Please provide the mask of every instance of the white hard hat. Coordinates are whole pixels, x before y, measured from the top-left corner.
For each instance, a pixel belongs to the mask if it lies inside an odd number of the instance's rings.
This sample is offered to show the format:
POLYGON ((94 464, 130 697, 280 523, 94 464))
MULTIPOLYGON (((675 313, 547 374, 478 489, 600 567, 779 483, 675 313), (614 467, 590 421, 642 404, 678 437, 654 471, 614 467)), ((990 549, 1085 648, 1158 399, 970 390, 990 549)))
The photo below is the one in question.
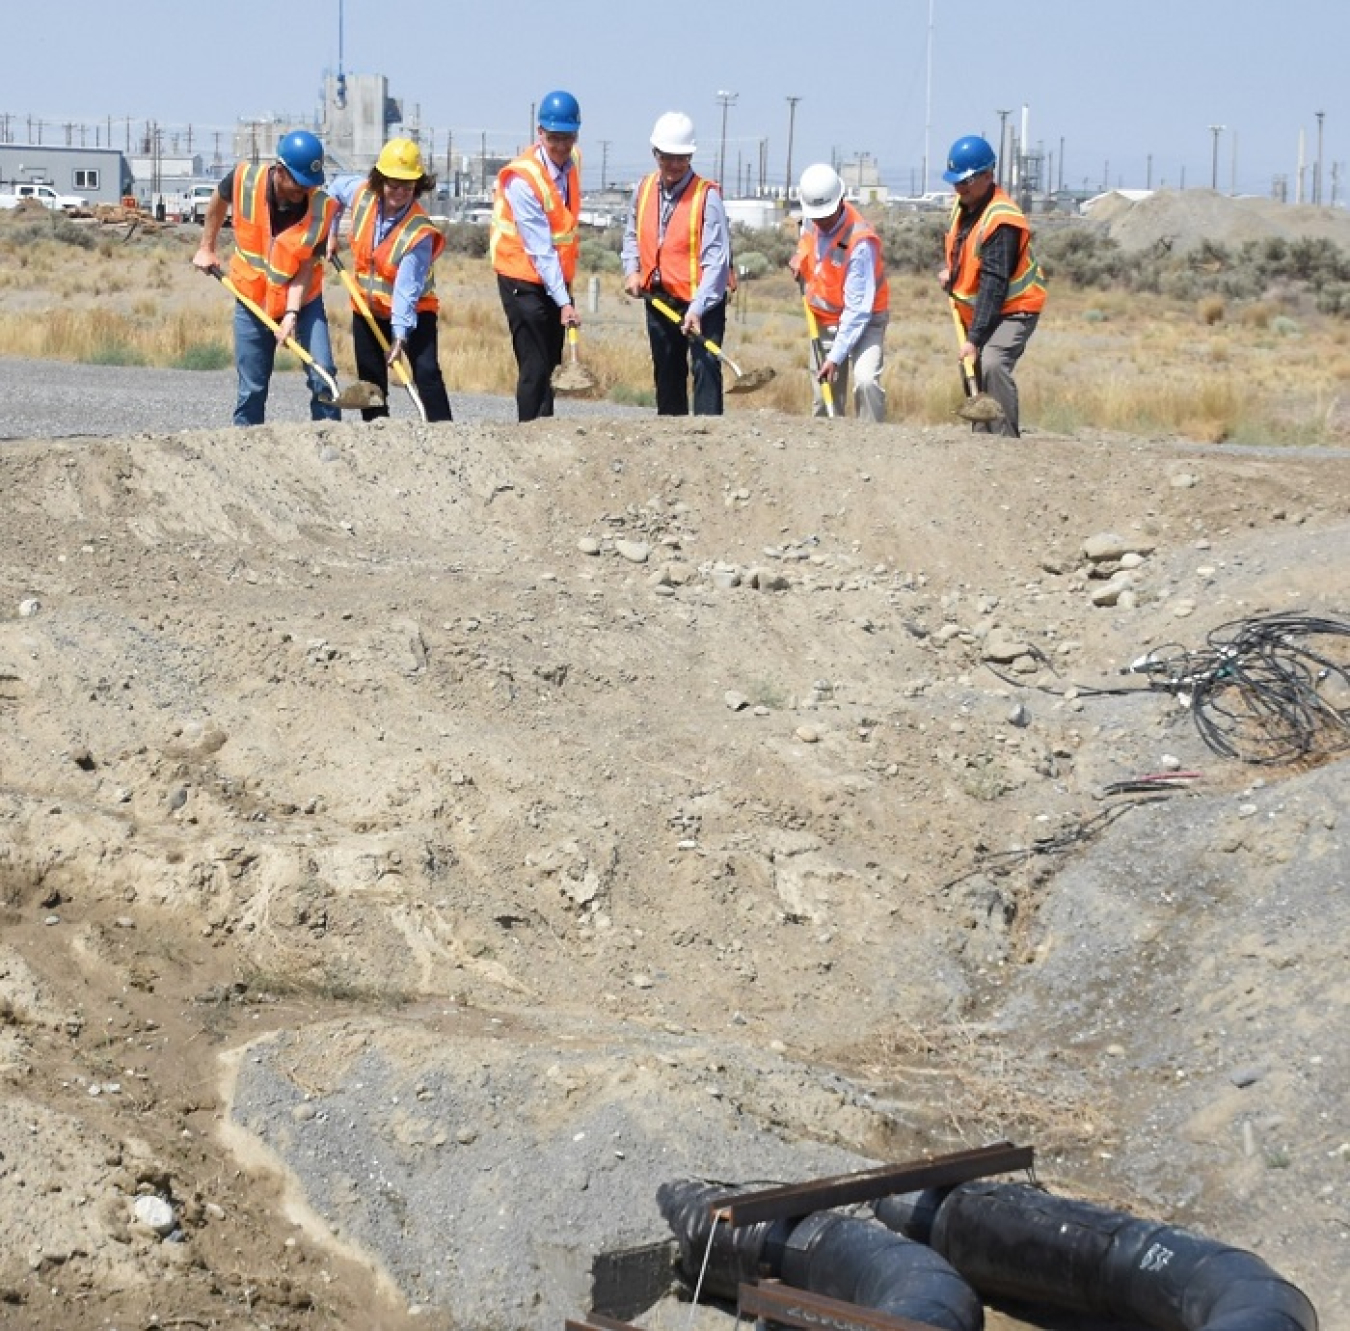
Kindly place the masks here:
POLYGON ((804 217, 818 219, 830 216, 836 211, 845 194, 845 185, 836 171, 828 164, 818 163, 807 167, 802 174, 799 185, 799 196, 804 217))
POLYGON ((656 120, 650 139, 652 146, 660 152, 678 156, 691 155, 696 151, 695 128, 692 119, 682 112, 671 111, 663 114, 656 120))

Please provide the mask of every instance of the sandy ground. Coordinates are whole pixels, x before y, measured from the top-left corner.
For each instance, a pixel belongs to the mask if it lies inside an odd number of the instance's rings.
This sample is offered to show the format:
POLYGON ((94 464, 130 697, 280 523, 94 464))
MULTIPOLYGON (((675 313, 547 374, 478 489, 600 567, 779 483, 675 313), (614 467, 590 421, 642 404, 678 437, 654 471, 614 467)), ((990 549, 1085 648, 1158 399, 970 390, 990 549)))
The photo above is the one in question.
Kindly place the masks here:
MULTIPOLYGON (((595 1257, 668 1239, 653 1197, 667 1178, 790 1179, 1008 1139, 1035 1145, 1042 1182, 1255 1251, 1312 1296, 1327 1328, 1350 1325, 1347 807, 1339 753, 1268 765, 1215 754, 1175 697, 1119 673, 1148 649, 1199 649, 1216 626, 1272 611, 1346 615, 1350 472, 1344 454, 1246 452, 1123 438, 1035 436, 1016 444, 938 430, 814 423, 764 413, 711 422, 600 417, 514 424, 275 426, 0 444, 0 1327, 545 1327, 588 1310, 595 1257), (1111 783, 1192 771, 1152 799, 1111 783), (1093 566, 1084 544, 1110 534, 1116 553, 1093 566), (1110 570, 1129 594, 1096 604, 1110 570)), ((989 1308, 990 1327, 1090 1325, 1046 1310, 989 1308)), ((688 1323, 669 1300, 635 1318, 654 1327, 688 1323)))

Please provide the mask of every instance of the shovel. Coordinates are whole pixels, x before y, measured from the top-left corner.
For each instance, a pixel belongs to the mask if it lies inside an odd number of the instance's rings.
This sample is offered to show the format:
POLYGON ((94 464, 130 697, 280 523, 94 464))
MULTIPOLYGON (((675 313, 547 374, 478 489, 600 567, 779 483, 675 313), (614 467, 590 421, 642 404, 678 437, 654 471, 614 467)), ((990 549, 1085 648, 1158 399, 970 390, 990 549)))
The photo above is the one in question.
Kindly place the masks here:
MULTIPOLYGON (((390 345, 357 283, 345 267, 337 253, 333 253, 328 256, 359 312, 365 320, 386 358, 390 350, 390 345)), ((406 353, 400 348, 400 354, 393 363, 393 369, 400 382, 409 393, 423 423, 428 423, 428 416, 424 404, 409 372, 406 353)))
MULTIPOLYGON (((326 405, 334 405, 341 409, 371 408, 384 405, 384 395, 377 386, 365 381, 360 381, 344 390, 340 390, 334 378, 292 337, 287 337, 283 343, 318 375, 329 391, 318 399, 326 405)), ((247 296, 215 265, 207 270, 243 305, 265 325, 275 333, 280 331, 278 323, 269 316, 265 310, 247 296)))
MULTIPOLYGON (((988 424, 1005 418, 1003 407, 989 394, 978 390, 975 365, 971 358, 962 357, 960 362, 965 401, 955 414, 974 423, 988 424)), ((955 300, 949 300, 952 315, 957 335, 959 349, 965 347, 966 333, 955 300)))
MULTIPOLYGON (((807 298, 803 279, 798 276, 798 285, 801 290, 811 347, 813 369, 817 377, 825 360, 825 356, 819 330, 819 324, 807 298)), ((827 381, 817 380, 828 418, 836 418, 832 385, 827 381)))
MULTIPOLYGON (((770 366, 743 371, 723 350, 716 342, 700 333, 688 332, 686 336, 705 349, 733 372, 734 382, 726 391, 730 394, 753 392, 773 380, 775 372, 770 366)), ((678 325, 683 323, 682 316, 673 308, 656 296, 646 296, 647 300, 658 312, 678 325)))
POLYGON ((575 325, 568 325, 566 338, 568 351, 568 361, 555 368, 552 378, 552 386, 555 391, 567 395, 582 395, 593 391, 597 385, 596 376, 578 360, 578 347, 579 335, 575 325))

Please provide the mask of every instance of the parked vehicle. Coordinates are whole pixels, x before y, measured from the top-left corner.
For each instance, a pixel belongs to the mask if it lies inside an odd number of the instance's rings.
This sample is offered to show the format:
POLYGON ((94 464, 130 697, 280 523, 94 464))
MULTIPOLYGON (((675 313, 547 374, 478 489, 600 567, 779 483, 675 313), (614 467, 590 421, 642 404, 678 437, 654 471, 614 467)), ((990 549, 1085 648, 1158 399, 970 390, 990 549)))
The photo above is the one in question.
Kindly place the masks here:
POLYGON ((189 196, 189 220, 200 225, 205 221, 206 212, 212 198, 216 193, 216 187, 212 185, 197 185, 192 187, 189 196))
POLYGON ((10 189, 0 190, 0 209, 12 209, 27 201, 36 202, 53 211, 72 213, 89 211, 89 202, 79 196, 59 194, 52 185, 15 182, 10 189))

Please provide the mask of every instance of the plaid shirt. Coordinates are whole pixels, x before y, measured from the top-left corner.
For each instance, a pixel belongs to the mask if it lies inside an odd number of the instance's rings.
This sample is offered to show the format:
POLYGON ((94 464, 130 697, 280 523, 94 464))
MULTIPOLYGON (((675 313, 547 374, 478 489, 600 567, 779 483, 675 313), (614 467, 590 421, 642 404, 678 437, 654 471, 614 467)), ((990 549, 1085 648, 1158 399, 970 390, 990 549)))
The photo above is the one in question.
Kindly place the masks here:
MULTIPOLYGON (((1010 280, 1017 263, 1019 247, 1019 232, 1014 226, 998 226, 986 239, 980 255, 980 274, 974 313, 968 335, 970 342, 978 348, 983 347, 999 323, 1010 280)), ((968 211, 962 207, 954 253, 959 257, 971 231, 992 198, 992 192, 979 207, 968 211)), ((953 263, 953 272, 958 265, 953 263)))

